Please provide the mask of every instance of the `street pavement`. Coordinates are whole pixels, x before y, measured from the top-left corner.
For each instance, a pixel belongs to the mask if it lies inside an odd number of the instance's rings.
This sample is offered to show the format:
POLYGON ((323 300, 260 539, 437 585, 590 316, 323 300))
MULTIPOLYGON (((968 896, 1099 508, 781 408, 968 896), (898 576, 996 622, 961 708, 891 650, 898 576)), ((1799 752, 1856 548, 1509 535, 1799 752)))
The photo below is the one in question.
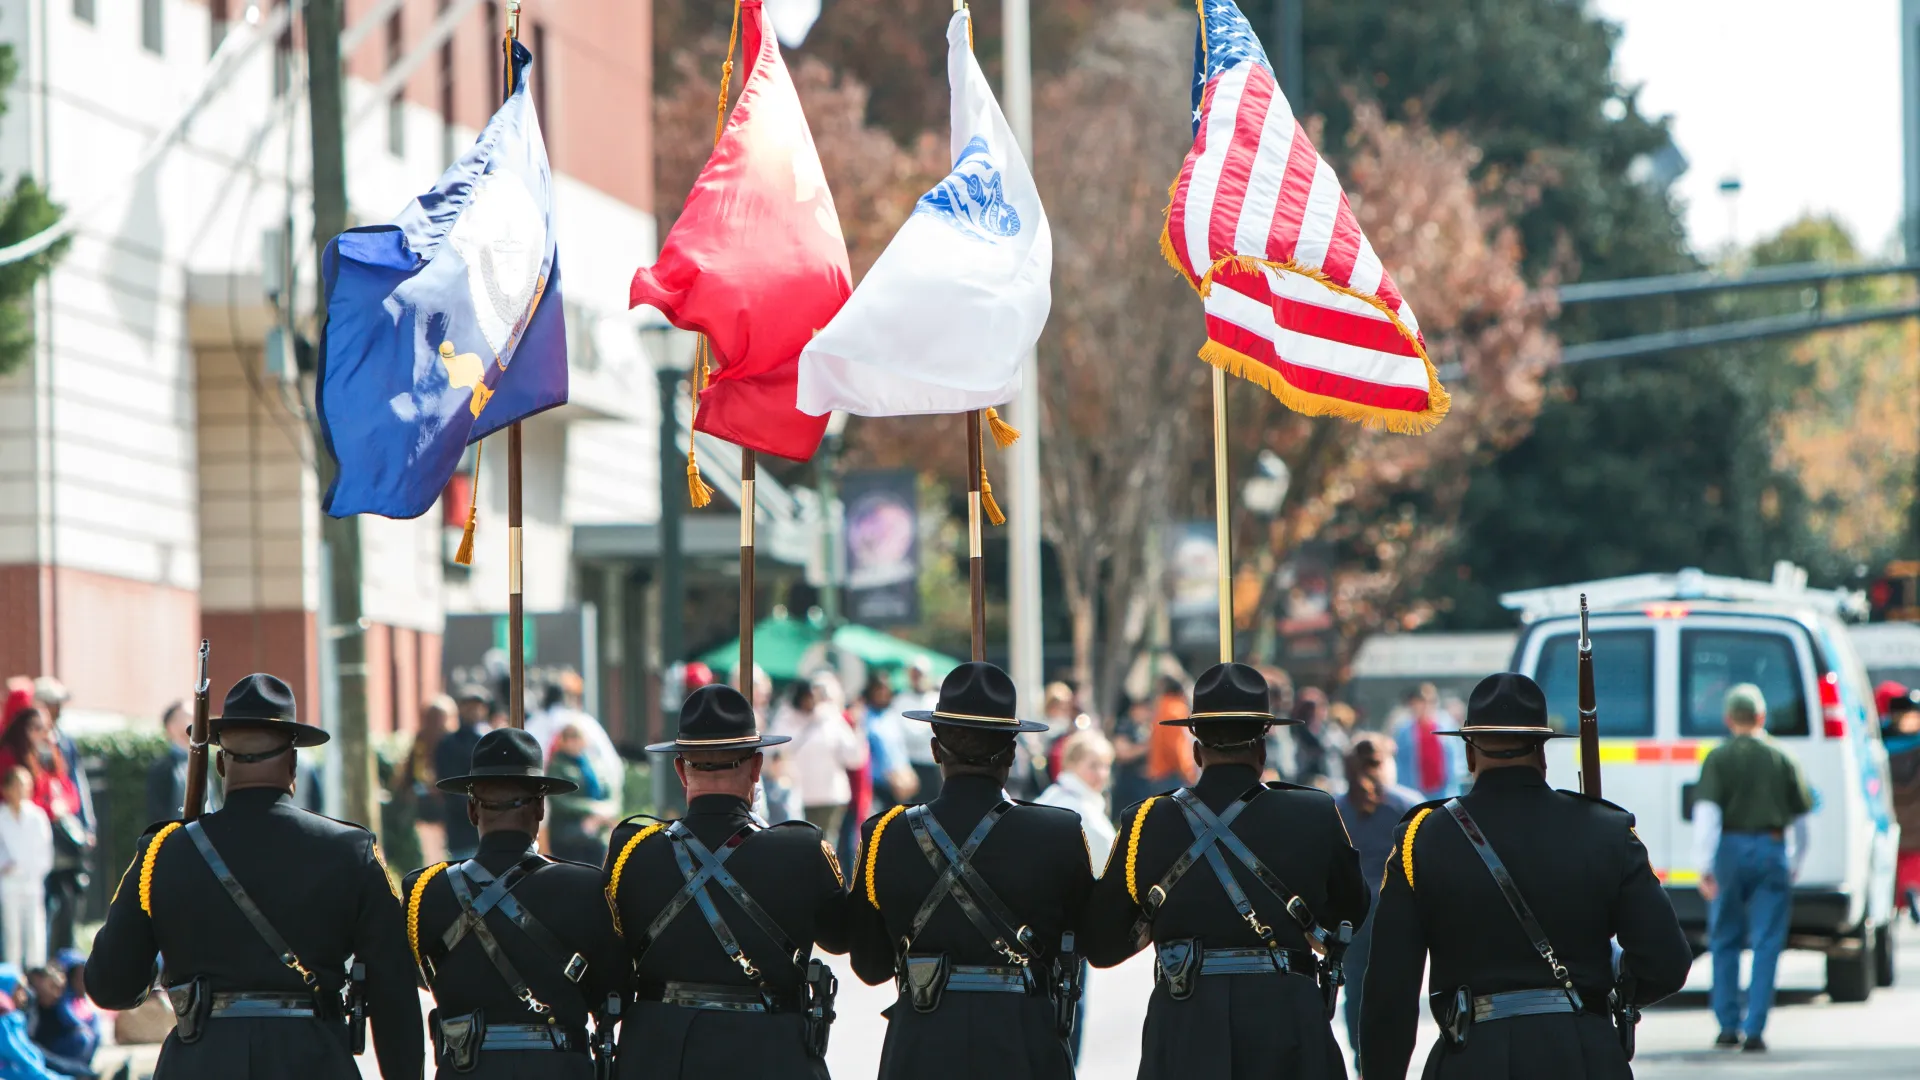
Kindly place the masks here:
MULTIPOLYGON (((1835 1006, 1823 995, 1824 961, 1817 953, 1789 952, 1781 959, 1780 994, 1767 1031, 1770 1053, 1753 1055, 1711 1049, 1716 1025, 1708 1008, 1709 960, 1698 960, 1685 990, 1649 1012, 1640 1028, 1635 1073, 1641 1080, 1764 1080, 1774 1076, 1799 1080, 1909 1080, 1920 1075, 1920 930, 1903 920, 1899 936, 1898 978, 1894 987, 1875 991, 1868 1003, 1835 1006)), ((1141 1028, 1152 981, 1150 952, 1114 969, 1090 973, 1086 1041, 1078 1075, 1085 1080, 1131 1080, 1137 1070, 1141 1028)), ((831 957, 842 982, 828 1060, 833 1075, 841 1080, 865 1080, 876 1075, 887 1022, 879 1013, 895 1000, 891 984, 869 988, 852 975, 843 958, 831 957)), ((151 1068, 157 1047, 104 1048, 96 1063, 107 1073, 131 1052, 138 1077, 151 1068)), ((1424 1026, 1412 1073, 1415 1077, 1437 1034, 1429 1021, 1424 1026)), ((371 1052, 359 1061, 364 1077, 379 1077, 371 1052)), ((1344 1023, 1335 1022, 1335 1036, 1345 1045, 1344 1023)))

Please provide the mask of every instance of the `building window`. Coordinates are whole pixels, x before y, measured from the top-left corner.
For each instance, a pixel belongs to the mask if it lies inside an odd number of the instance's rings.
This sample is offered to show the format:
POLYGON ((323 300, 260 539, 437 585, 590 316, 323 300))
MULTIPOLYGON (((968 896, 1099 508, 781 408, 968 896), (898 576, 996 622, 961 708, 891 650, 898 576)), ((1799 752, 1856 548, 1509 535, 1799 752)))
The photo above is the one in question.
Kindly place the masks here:
POLYGON ((495 0, 487 0, 487 24, 490 34, 489 54, 492 58, 489 68, 492 74, 489 85, 491 97, 485 110, 489 115, 496 110, 504 97, 504 58, 500 52, 505 32, 500 3, 495 0))
POLYGON ((547 133, 548 107, 548 96, 545 89, 549 80, 546 73, 552 70, 548 62, 544 24, 535 23, 532 28, 532 50, 539 62, 539 72, 532 78, 532 91, 536 111, 543 128, 543 134, 547 133))
POLYGON ((164 55, 163 0, 142 0, 141 9, 141 22, 142 44, 147 51, 159 55, 164 55))
MULTIPOLYGON (((389 152, 396 157, 405 157, 405 92, 403 84, 395 89, 387 104, 387 141, 389 152)), ((387 69, 389 73, 395 70, 404 58, 403 28, 400 10, 396 10, 387 22, 386 35, 387 69)))
POLYGON ((95 21, 95 0, 73 0, 72 12, 75 19, 92 25, 95 21))

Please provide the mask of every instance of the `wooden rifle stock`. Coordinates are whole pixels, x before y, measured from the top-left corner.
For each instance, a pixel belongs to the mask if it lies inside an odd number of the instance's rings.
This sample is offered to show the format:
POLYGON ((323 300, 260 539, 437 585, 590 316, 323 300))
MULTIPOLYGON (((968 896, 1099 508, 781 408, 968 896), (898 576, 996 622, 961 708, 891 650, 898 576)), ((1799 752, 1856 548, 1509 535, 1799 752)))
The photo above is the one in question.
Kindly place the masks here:
POLYGON ((1580 596, 1580 630, 1578 660, 1578 683, 1579 737, 1581 769, 1581 792, 1595 798, 1601 798, 1602 792, 1598 736, 1597 709, 1592 644, 1588 629, 1588 608, 1585 593, 1580 596))
POLYGON ((189 734, 189 749, 182 817, 184 821, 192 822, 202 814, 206 800, 208 778, 210 722, 210 686, 208 674, 210 643, 203 639, 199 652, 198 680, 195 692, 193 721, 189 734))

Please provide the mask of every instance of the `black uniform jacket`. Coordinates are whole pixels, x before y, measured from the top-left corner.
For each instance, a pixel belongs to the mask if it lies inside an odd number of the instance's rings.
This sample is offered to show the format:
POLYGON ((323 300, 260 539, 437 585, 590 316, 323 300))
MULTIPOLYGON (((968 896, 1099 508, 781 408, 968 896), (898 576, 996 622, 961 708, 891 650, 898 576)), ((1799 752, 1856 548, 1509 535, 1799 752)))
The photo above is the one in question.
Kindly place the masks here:
MULTIPOLYGON (((1610 939, 1617 937, 1626 967, 1637 980, 1636 1003, 1649 1005, 1682 987, 1692 955, 1627 812, 1604 801, 1550 789, 1540 771, 1523 765, 1484 770, 1462 801, 1505 866, 1570 975, 1589 1012, 1506 1018, 1470 1028, 1463 1050, 1436 1046, 1423 1074, 1429 1078, 1626 1079, 1632 1075, 1605 1009, 1612 978, 1610 939)), ((1475 995, 1554 987, 1551 968, 1533 947, 1482 860, 1441 802, 1417 806, 1400 826, 1386 870, 1364 989, 1360 1063, 1367 1080, 1403 1080, 1413 1048, 1422 1000, 1420 977, 1431 956, 1431 991, 1450 995, 1464 985, 1475 995)))
MULTIPOLYGON (((889 1026, 879 1074, 882 1080, 994 1077, 998 1080, 1073 1077, 1072 1058, 1058 1035, 1050 998, 991 992, 949 992, 932 1013, 918 1013, 904 997, 888 1009, 889 1026)), ((1085 837, 1077 815, 1070 810, 1020 803, 999 819, 971 862, 1018 923, 1031 928, 1037 952, 1031 966, 1042 987, 1065 930, 1076 930, 1093 883, 1085 837)), ((936 874, 902 815, 889 818, 876 847, 871 840, 879 815, 863 825, 861 865, 850 896, 851 958, 855 972, 870 985, 894 978, 897 947, 936 882, 936 874)), ((945 954, 954 965, 1009 965, 948 896, 911 947, 914 956, 945 954)), ((945 780, 940 796, 929 804, 932 815, 957 846, 962 846, 981 819, 1005 797, 997 780, 979 775, 956 775, 945 780)))
MULTIPOLYGON (((1312 975, 1262 973, 1198 976, 1192 996, 1176 1002, 1160 984, 1153 991, 1143 1035, 1140 1079, 1164 1078, 1345 1077, 1345 1065, 1325 1016, 1322 996, 1312 975)), ((1269 784, 1229 826, 1280 880, 1303 899, 1319 924, 1332 930, 1343 920, 1359 926, 1367 914, 1371 896, 1332 797, 1316 789, 1269 784)), ((1115 965, 1141 949, 1132 931, 1144 897, 1196 838, 1178 804, 1163 796, 1128 809, 1120 821, 1114 848, 1088 908, 1084 933, 1089 960, 1102 967, 1115 965)), ((1194 938, 1206 949, 1261 948, 1261 940, 1238 914, 1211 867, 1201 859, 1184 874, 1159 909, 1149 932, 1155 944, 1194 938)), ((1308 940, 1277 898, 1223 848, 1229 868, 1262 919, 1285 949, 1308 950, 1308 940)), ((1261 782, 1252 766, 1217 765, 1206 768, 1192 790, 1216 815, 1261 782)))
MULTIPOLYGON (((510 894, 570 952, 554 957, 496 906, 485 915, 486 925, 535 999, 549 1007, 556 1022, 583 1039, 589 1010, 601 1008, 609 994, 627 992, 629 967, 625 951, 614 934, 599 867, 555 860, 523 880, 510 894), (565 979, 563 968, 574 953, 587 963, 578 984, 565 979)), ((461 916, 461 908, 443 869, 415 888, 429 867, 409 873, 402 890, 409 903, 409 932, 420 953, 433 967, 432 989, 440 1017, 457 1017, 480 1011, 488 1024, 526 1024, 546 1022, 513 994, 471 930, 449 954, 443 948, 443 936, 461 916), (416 919, 413 901, 419 895, 416 919)), ((592 1063, 585 1053, 490 1051, 481 1054, 477 1069, 461 1076, 480 1078, 592 1077, 592 1063)), ((481 836, 476 860, 492 874, 499 875, 534 853, 533 837, 521 831, 498 831, 481 836)), ((442 1062, 441 1076, 454 1076, 453 1070, 442 1062)), ((477 897, 485 886, 474 885, 472 893, 477 897)))
MULTIPOLYGON (((206 836, 260 910, 330 997, 342 987, 349 954, 366 964, 371 1039, 387 1080, 421 1076, 424 1053, 420 1008, 401 904, 369 831, 297 808, 287 792, 263 787, 230 792, 224 808, 199 818, 206 836)), ((118 1010, 137 1006, 155 983, 157 953, 165 957, 164 985, 176 985, 204 975, 212 992, 305 992, 304 983, 257 935, 182 829, 167 830, 153 861, 150 883, 142 882, 147 851, 162 825, 140 841, 87 961, 87 988, 99 1007, 118 1010), (149 894, 151 915, 142 908, 143 892, 149 894)), ((154 1075, 159 1080, 237 1077, 299 1079, 360 1077, 341 1023, 307 1019, 221 1019, 209 1020, 204 1035, 190 1046, 169 1035, 154 1075)))
MULTIPOLYGON (((749 990, 757 986, 727 955, 696 904, 688 904, 648 947, 645 929, 685 884, 667 837, 657 830, 629 848, 630 841, 655 823, 644 819, 624 821, 612 834, 607 872, 616 891, 619 926, 627 953, 636 961, 639 1000, 621 1026, 619 1076, 646 1080, 827 1077, 826 1066, 805 1050, 802 1018, 797 1012, 749 1013, 689 1008, 655 1001, 667 981, 715 984, 749 990)), ((846 952, 844 886, 837 860, 817 828, 804 822, 790 822, 749 833, 724 865, 797 947, 846 952)), ((801 992, 802 975, 724 890, 714 885, 707 892, 748 957, 777 994, 795 996, 801 992)), ((706 795, 692 799, 684 822, 700 842, 715 852, 751 821, 748 803, 732 796, 706 795)))

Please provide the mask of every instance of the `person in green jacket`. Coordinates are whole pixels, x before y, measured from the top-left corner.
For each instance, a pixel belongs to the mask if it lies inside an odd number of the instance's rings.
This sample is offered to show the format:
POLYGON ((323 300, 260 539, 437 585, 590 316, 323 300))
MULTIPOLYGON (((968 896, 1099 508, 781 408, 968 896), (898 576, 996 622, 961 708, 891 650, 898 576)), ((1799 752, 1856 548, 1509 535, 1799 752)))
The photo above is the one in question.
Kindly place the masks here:
POLYGON ((549 848, 554 856, 580 862, 600 864, 606 852, 608 819, 600 813, 598 805, 607 798, 608 789, 604 779, 598 776, 589 757, 586 737, 577 725, 567 724, 556 735, 549 765, 549 773, 575 783, 577 790, 570 794, 549 797, 549 848))

